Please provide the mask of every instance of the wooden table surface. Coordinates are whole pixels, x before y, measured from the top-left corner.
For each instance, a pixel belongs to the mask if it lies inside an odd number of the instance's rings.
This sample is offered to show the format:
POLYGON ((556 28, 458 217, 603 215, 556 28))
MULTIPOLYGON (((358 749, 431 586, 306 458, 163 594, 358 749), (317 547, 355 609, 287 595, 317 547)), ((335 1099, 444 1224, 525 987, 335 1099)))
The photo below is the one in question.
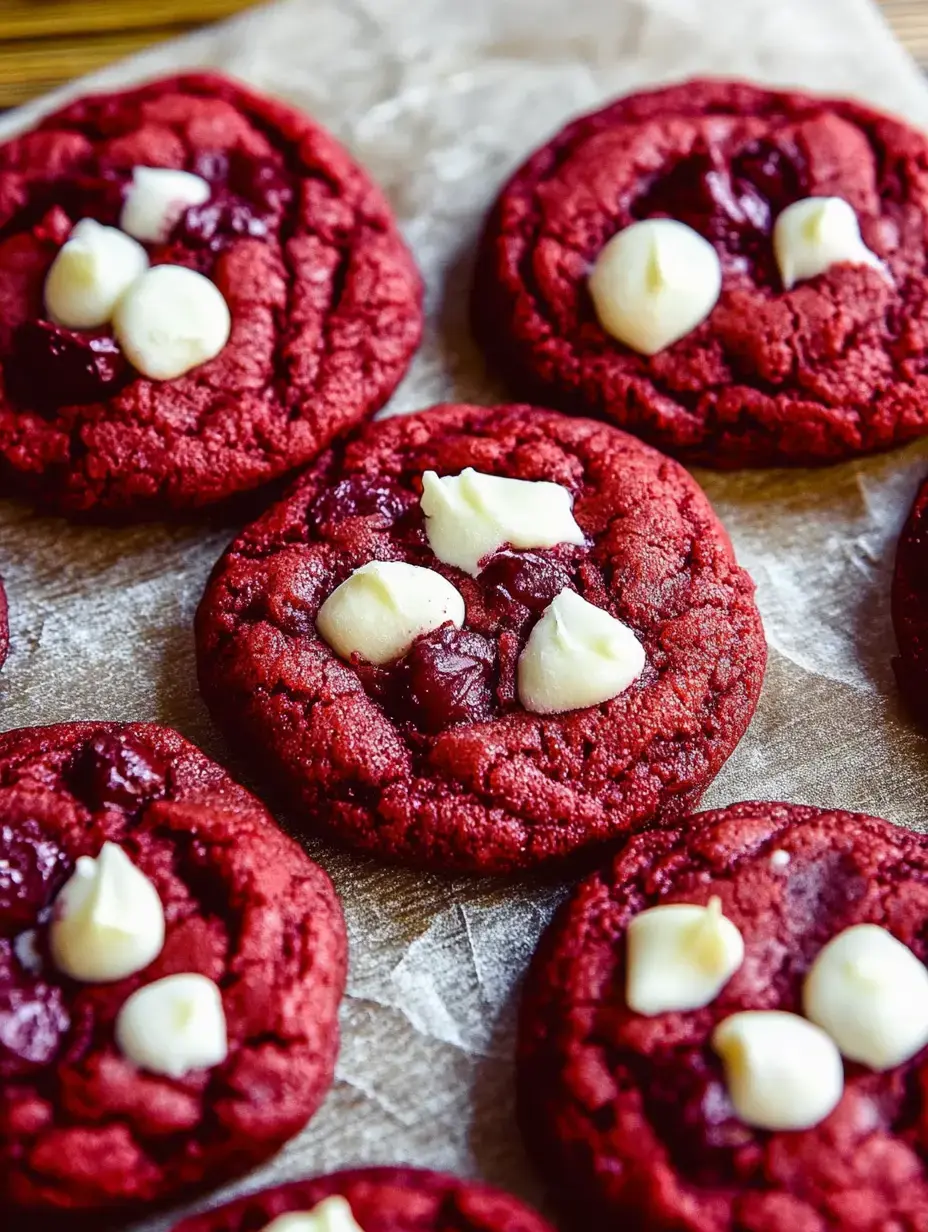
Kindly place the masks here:
MULTIPOLYGON (((99 68, 116 59, 247 7, 250 0, 0 0, 0 108, 18 105, 68 79, 99 68)), ((928 0, 879 0, 899 38, 928 71, 928 0)))

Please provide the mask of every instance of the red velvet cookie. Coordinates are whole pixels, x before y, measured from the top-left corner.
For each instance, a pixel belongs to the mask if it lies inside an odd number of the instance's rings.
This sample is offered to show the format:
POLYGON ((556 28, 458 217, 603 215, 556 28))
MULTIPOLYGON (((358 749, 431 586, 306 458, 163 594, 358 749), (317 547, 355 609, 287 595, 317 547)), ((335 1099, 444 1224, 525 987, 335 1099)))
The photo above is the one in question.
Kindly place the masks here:
POLYGON ((900 655, 894 662, 899 687, 913 710, 923 718, 928 717, 928 479, 920 488, 898 543, 892 591, 892 616, 900 655))
POLYGON ((277 828, 259 802, 177 733, 157 726, 78 723, 10 732, 0 737, 0 1196, 7 1208, 36 1215, 165 1200, 205 1183, 216 1183, 267 1158, 303 1127, 320 1103, 332 1079, 337 1045, 337 1010, 345 979, 346 941, 340 907, 326 874, 277 828), (49 921, 62 911, 52 904, 82 856, 96 857, 106 841, 116 844, 155 886, 167 926, 162 950, 147 967, 126 978, 104 983, 82 982, 62 974, 51 959, 49 921), (174 1078, 132 1064, 116 1041, 118 1016, 133 992, 178 973, 198 973, 219 985, 229 1051, 222 1063, 174 1078))
POLYGON ((602 415, 690 462, 719 466, 822 464, 901 443, 928 430, 928 300, 925 277, 928 204, 928 142, 922 133, 857 103, 766 90, 739 82, 698 80, 621 99, 572 123, 530 157, 506 185, 488 221, 480 251, 473 303, 474 330, 516 392, 574 413, 602 415), (600 327, 586 283, 591 266, 610 237, 640 219, 674 218, 710 240, 722 263, 722 293, 710 317, 681 340, 649 358, 620 343, 600 327), (811 196, 841 197, 855 209, 866 245, 885 262, 890 278, 865 265, 840 264, 786 291, 778 272, 771 236, 774 221, 785 206, 811 196))
POLYGON ((216 566, 196 618, 200 684, 217 722, 270 785, 285 787, 303 822, 382 856, 421 866, 489 872, 521 870, 689 811, 737 743, 754 713, 767 649, 749 577, 737 566, 727 536, 695 482, 680 466, 612 427, 521 406, 489 408, 450 405, 374 425, 347 445, 324 455, 283 500, 243 533, 216 566), (477 577, 439 560, 428 544, 420 502, 424 470, 450 477, 469 467, 489 475, 556 483, 567 489, 586 542, 529 550, 502 547, 485 559, 477 577), (644 647, 645 667, 633 684, 603 703, 553 714, 531 713, 519 702, 518 661, 531 632, 554 597, 567 587, 629 626, 644 647), (408 562, 456 587, 467 615, 460 630, 448 623, 417 638, 403 657, 382 666, 339 659, 317 632, 319 606, 353 571, 373 560, 408 562))
POLYGON ((421 336, 421 281, 383 195, 334 139, 307 116, 215 74, 192 74, 159 80, 126 92, 81 98, 0 147, 0 464, 8 484, 55 508, 72 513, 147 515, 202 506, 256 487, 312 459, 325 445, 382 406, 400 379, 421 336), (130 367, 109 326, 79 332, 52 325, 43 306, 43 284, 50 266, 76 220, 86 217, 116 227, 134 167, 184 168, 208 181, 210 197, 180 215, 165 241, 146 244, 151 263, 188 266, 206 275, 218 286, 232 311, 232 336, 217 357, 172 380, 148 380, 130 367))
POLYGON ((331 1196, 340 1195, 348 1201, 355 1221, 366 1232, 553 1232, 548 1223, 513 1197, 484 1185, 429 1171, 405 1167, 374 1167, 341 1172, 260 1192, 181 1222, 173 1232, 255 1232, 286 1212, 307 1212, 331 1196))
POLYGON ((577 1227, 600 1230, 630 1226, 677 1232, 877 1232, 925 1229, 928 1198, 925 1145, 928 1128, 928 1054, 925 1049, 883 1073, 845 1059, 843 1095, 832 1113, 811 1128, 777 1132, 752 1128, 736 1115, 711 1038, 716 1023, 741 1010, 781 1010, 801 1015, 803 979, 827 942, 849 926, 870 922, 887 930, 924 962, 928 957, 928 846, 924 837, 865 816, 792 805, 747 803, 690 818, 680 828, 638 836, 601 872, 580 885, 556 917, 533 960, 522 1003, 518 1064, 519 1110, 524 1136, 577 1227), (628 922, 646 908, 678 902, 705 905, 715 895, 744 938, 744 962, 714 1000, 703 1009, 642 1016, 629 1010, 625 991, 628 922))

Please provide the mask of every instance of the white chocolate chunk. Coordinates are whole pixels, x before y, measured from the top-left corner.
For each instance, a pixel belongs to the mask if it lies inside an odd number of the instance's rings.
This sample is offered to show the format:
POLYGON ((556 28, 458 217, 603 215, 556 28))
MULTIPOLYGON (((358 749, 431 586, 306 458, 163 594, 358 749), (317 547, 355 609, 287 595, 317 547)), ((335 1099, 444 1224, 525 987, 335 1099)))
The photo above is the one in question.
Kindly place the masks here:
POLYGON ((842 1098, 844 1079, 841 1056, 832 1039, 818 1027, 797 1015, 779 1011, 744 1011, 728 1017, 717 1026, 710 1042, 723 1062, 729 1096, 740 1119, 750 1126, 773 1131, 806 1129, 818 1124, 830 1114, 842 1098))
POLYGON ((632 1010, 642 1015, 653 1016, 664 1012, 695 1010, 712 1003, 744 960, 744 943, 740 931, 721 911, 721 900, 713 896, 706 907, 688 904, 669 904, 647 909, 633 918, 627 930, 626 1002, 632 1010))
POLYGON ((180 266, 160 265, 149 270, 130 287, 117 304, 113 318, 114 333, 127 358, 143 375, 156 380, 173 379, 217 356, 228 340, 231 329, 230 311, 222 294, 210 280, 197 272, 180 266))
POLYGON ((441 477, 432 470, 423 472, 421 506, 426 516, 425 528, 431 549, 439 560, 475 576, 480 572, 480 560, 507 544, 520 549, 552 547, 560 543, 583 544, 585 536, 573 517, 571 493, 561 485, 544 481, 528 481, 481 473, 469 467, 457 475, 441 477))
POLYGON ((611 238, 599 253, 589 278, 589 289, 599 321, 605 331, 635 351, 650 357, 694 331, 709 315, 719 299, 722 283, 721 263, 713 246, 695 230, 673 219, 652 219, 634 223, 611 238))
POLYGON ((633 631, 606 611, 588 602, 572 590, 565 588, 551 602, 533 628, 519 659, 517 672, 519 698, 525 709, 538 714, 561 713, 599 704, 619 695, 638 678, 645 666, 645 650, 633 631))
POLYGON ((781 212, 776 221, 773 232, 773 245, 784 288, 789 290, 798 282, 813 278, 839 263, 847 263, 872 266, 888 277, 887 268, 863 242, 856 213, 848 202, 839 197, 809 197, 793 203, 781 212))
POLYGON ((464 622, 465 604, 460 592, 441 575, 429 569, 400 562, 373 561, 357 569, 331 593, 319 609, 316 624, 319 634, 341 658, 348 660, 354 653, 367 662, 378 665, 390 662, 405 653, 416 638, 449 622, 459 629, 464 622))
POLYGON ((138 166, 133 169, 133 178, 125 197, 119 224, 123 231, 141 241, 152 243, 163 242, 188 207, 205 203, 211 195, 211 186, 202 177, 182 170, 138 166))
POLYGON ((307 1212, 293 1212, 279 1216, 264 1228, 261 1232, 364 1232, 355 1220, 349 1202, 338 1194, 326 1199, 307 1212))
POLYGON ((141 245, 118 229, 102 225, 91 219, 84 219, 77 223, 52 263, 47 275, 44 290, 45 305, 50 318, 56 323, 71 329, 94 329, 109 323, 118 302, 126 291, 148 268, 148 257, 141 245))
POLYGON ((140 988, 127 999, 120 1009, 115 1022, 115 1040, 121 1052, 139 1068, 178 1079, 191 1071, 216 1066, 226 1059, 228 1051, 225 1017, 220 992, 216 984, 205 976, 190 973, 168 976, 140 988))
POLYGON ((155 886, 133 863, 116 843, 105 842, 96 858, 83 856, 78 859, 74 872, 57 896, 49 929, 49 946, 52 959, 58 969, 74 979, 89 983, 116 981, 142 970, 158 956, 164 944, 165 924, 162 904, 155 886))
POLYGON ((928 1043, 928 971, 911 950, 880 926, 867 924, 850 927, 833 938, 818 954, 806 978, 803 993, 804 1013, 828 1033, 846 1058, 866 1065, 879 1072, 892 1068, 911 1058, 928 1043))
POLYGON ((781 871, 788 867, 791 861, 790 853, 782 849, 776 849, 770 855, 770 864, 776 870, 781 871))

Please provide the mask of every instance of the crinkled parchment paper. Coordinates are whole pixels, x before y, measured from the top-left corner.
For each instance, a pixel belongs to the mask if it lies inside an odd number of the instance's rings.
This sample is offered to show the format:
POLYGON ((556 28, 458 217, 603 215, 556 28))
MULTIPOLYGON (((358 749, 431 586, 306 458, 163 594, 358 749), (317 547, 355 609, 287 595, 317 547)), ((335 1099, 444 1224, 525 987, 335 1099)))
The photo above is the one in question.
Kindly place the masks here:
MULTIPOLYGON (((506 174, 565 119, 640 85, 698 73, 740 74, 764 81, 854 93, 928 126, 928 89, 867 0, 362 0, 291 0, 154 51, 99 75, 94 84, 115 85, 183 66, 216 65, 304 107, 331 127, 385 186, 426 278, 429 323, 424 346, 390 409, 408 411, 444 398, 494 401, 501 392, 486 379, 467 334, 464 311, 477 224, 506 174)), ((310 849, 333 874, 345 906, 353 951, 336 1084, 311 1126, 276 1159, 221 1195, 355 1162, 405 1161, 485 1177, 537 1202, 543 1195, 521 1152, 512 1116, 513 995, 534 943, 561 891, 553 882, 512 883, 409 875, 314 844, 310 849)), ((928 457, 928 442, 886 456, 813 473, 699 474, 756 583, 771 650, 767 681, 753 726, 705 799, 709 805, 762 796, 863 810, 917 826, 925 816, 926 740, 901 710, 893 688, 888 592, 895 538, 928 457)), ((215 756, 225 755, 197 695, 191 621, 208 572, 234 526, 147 527, 117 531, 73 527, 0 502, 0 562, 10 601, 13 651, 0 680, 4 728, 78 718, 149 719, 172 724, 215 756)), ((161 1232, 172 1220, 163 1215, 136 1224, 133 1232, 161 1232)), ((35 109, 5 119, 0 131, 19 127, 35 109)))

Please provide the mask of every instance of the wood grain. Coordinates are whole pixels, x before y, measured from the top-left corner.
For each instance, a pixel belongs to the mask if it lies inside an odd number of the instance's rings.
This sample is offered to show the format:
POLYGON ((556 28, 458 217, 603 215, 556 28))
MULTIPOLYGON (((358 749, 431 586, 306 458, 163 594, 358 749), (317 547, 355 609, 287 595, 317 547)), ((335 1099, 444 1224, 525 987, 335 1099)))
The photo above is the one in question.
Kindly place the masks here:
MULTIPOLYGON (((20 104, 71 78, 99 68, 112 61, 249 6, 249 0, 0 0, 0 109, 20 104)), ((928 71, 928 0, 879 0, 896 35, 928 71)))
POLYGON ((0 108, 18 105, 74 77, 96 70, 115 60, 210 22, 230 15, 249 6, 253 0, 0 0, 0 108))
POLYGON ((887 19, 897 36, 919 63, 928 71, 928 2, 924 0, 880 0, 887 19))

